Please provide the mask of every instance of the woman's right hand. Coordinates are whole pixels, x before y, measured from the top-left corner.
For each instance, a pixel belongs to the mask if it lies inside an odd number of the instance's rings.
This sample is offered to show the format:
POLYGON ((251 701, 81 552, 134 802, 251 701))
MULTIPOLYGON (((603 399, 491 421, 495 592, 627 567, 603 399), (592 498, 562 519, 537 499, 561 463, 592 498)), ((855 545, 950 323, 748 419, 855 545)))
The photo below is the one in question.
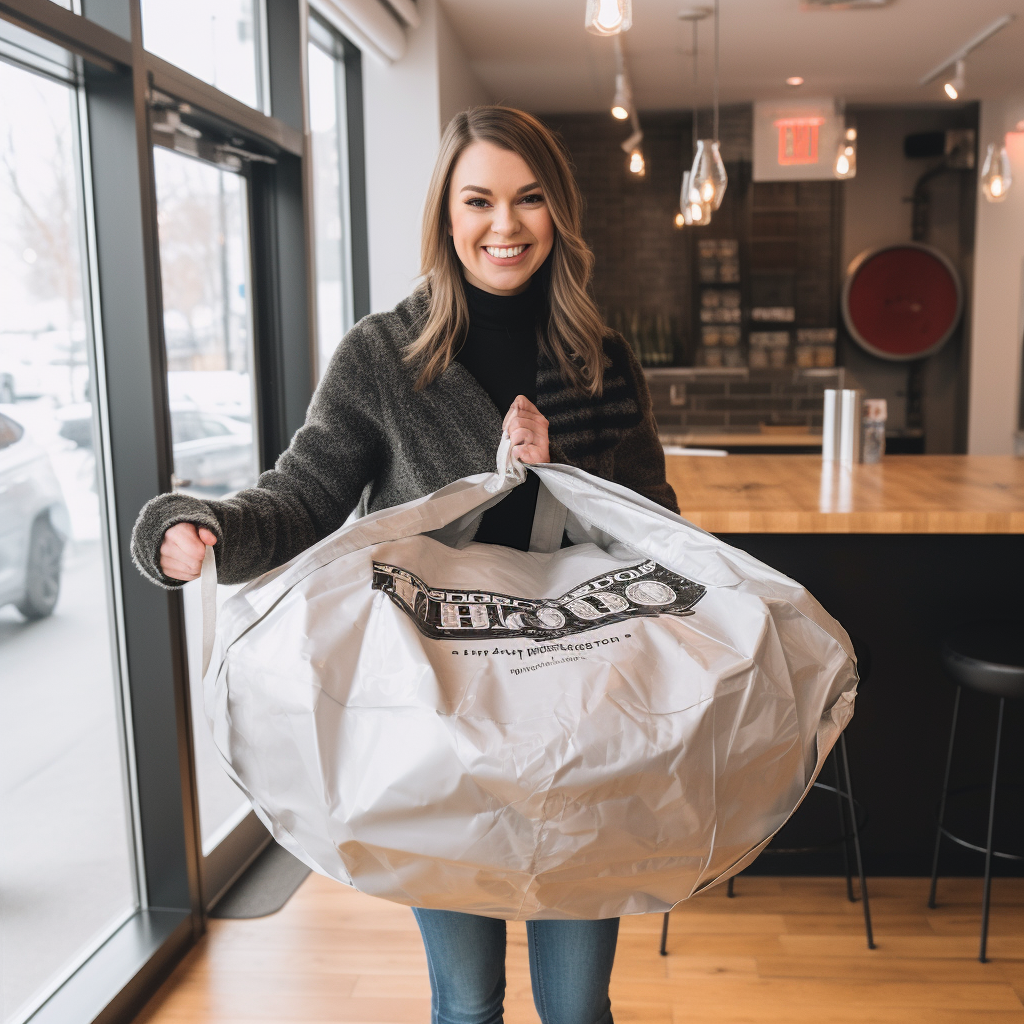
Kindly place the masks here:
POLYGON ((192 523, 182 522, 171 527, 165 532, 160 549, 160 570, 169 578, 185 582, 197 579, 200 575, 206 547, 215 545, 217 541, 216 535, 204 527, 198 527, 192 523))

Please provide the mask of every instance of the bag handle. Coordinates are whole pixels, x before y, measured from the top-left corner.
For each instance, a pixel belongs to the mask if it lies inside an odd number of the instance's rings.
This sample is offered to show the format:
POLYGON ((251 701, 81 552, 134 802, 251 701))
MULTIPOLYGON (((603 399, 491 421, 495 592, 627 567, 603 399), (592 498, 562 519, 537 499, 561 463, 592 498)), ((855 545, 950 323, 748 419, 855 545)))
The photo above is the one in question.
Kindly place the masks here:
POLYGON ((211 659, 216 630, 217 608, 217 569, 213 545, 208 545, 205 551, 201 571, 202 647, 202 677, 205 678, 211 659))

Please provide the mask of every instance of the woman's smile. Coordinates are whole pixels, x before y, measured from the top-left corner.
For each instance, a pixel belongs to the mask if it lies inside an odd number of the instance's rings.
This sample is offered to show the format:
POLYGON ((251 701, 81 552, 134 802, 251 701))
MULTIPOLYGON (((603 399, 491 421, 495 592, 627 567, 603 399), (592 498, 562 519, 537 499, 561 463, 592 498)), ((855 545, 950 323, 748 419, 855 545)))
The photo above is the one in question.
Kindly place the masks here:
POLYGON ((496 266, 512 266, 522 262, 531 246, 527 243, 513 246, 482 246, 485 253, 496 266))

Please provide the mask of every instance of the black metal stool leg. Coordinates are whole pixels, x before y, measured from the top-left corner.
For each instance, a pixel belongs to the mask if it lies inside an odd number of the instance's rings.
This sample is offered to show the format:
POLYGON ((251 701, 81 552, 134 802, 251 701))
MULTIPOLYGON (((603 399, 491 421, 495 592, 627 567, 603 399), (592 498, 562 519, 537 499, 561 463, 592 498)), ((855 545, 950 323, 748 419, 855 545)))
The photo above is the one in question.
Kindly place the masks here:
POLYGON ((731 876, 727 882, 727 898, 734 898, 734 882, 735 876, 731 876))
POLYGON ((861 889, 861 897, 863 905, 867 943, 869 949, 875 949, 870 913, 868 893, 860 843, 856 807, 852 786, 850 770, 844 732, 840 736, 840 747, 846 784, 846 793, 849 804, 855 854, 861 889))
POLYGON ((985 871, 979 959, 982 963, 987 962, 986 953, 990 906, 991 876, 991 866, 992 862, 995 812, 997 797, 998 773, 1005 702, 1005 697, 1000 697, 991 788, 986 850, 985 871))
POLYGON ((667 956, 667 941, 669 922, 669 912, 665 912, 663 919, 663 923, 659 953, 663 956, 667 956))
POLYGON ((953 755, 962 687, 958 685, 956 688, 950 737, 939 808, 930 889, 927 907, 934 909, 936 905, 936 898, 939 858, 945 808, 948 791, 951 766, 953 755))
POLYGON ((856 902, 853 886, 847 835, 846 814, 846 800, 840 778, 839 759, 834 748, 829 755, 833 765, 835 777, 835 785, 840 824, 840 833, 842 837, 842 849, 847 889, 847 894, 849 902, 856 902))

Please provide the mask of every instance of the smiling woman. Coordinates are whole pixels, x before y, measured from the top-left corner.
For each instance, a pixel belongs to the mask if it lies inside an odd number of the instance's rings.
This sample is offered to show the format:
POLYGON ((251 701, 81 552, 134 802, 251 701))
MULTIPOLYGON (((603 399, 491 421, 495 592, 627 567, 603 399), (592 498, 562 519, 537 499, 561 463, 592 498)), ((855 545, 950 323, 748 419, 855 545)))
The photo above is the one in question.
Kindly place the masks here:
POLYGON ((541 352, 566 382, 592 396, 602 394, 603 339, 609 332, 587 290, 593 268, 593 255, 581 235, 582 200, 565 151, 553 133, 528 113, 503 107, 476 107, 454 116, 444 134, 425 204, 421 262, 429 301, 429 313, 420 335, 407 352, 407 361, 420 367, 418 387, 425 387, 448 367, 469 324, 469 313, 462 280, 497 295, 521 293, 535 273, 546 296, 549 311, 538 337, 541 352), (519 244, 527 248, 512 256, 519 244))
MULTIPOLYGON (((198 576, 208 546, 212 546, 220 582, 242 583, 281 565, 341 527, 349 517, 405 504, 478 473, 489 472, 505 436, 522 463, 562 462, 595 473, 675 511, 643 372, 624 340, 606 327, 588 291, 593 257, 580 235, 580 197, 565 155, 553 134, 531 115, 504 107, 480 107, 456 116, 447 129, 426 202, 423 251, 424 284, 390 311, 366 316, 350 330, 334 353, 301 427, 278 462, 252 486, 223 501, 180 493, 160 495, 145 505, 133 533, 133 555, 143 572, 170 589, 198 576)), ((545 1024, 612 1024, 608 987, 619 921, 614 919, 530 922, 530 939, 539 1004, 545 1024)), ((504 982, 504 921, 451 911, 417 909, 417 918, 428 952, 436 1020, 499 1020, 504 982)), ((539 476, 534 474, 474 520, 474 542, 536 552, 547 516, 538 510, 539 476)))

